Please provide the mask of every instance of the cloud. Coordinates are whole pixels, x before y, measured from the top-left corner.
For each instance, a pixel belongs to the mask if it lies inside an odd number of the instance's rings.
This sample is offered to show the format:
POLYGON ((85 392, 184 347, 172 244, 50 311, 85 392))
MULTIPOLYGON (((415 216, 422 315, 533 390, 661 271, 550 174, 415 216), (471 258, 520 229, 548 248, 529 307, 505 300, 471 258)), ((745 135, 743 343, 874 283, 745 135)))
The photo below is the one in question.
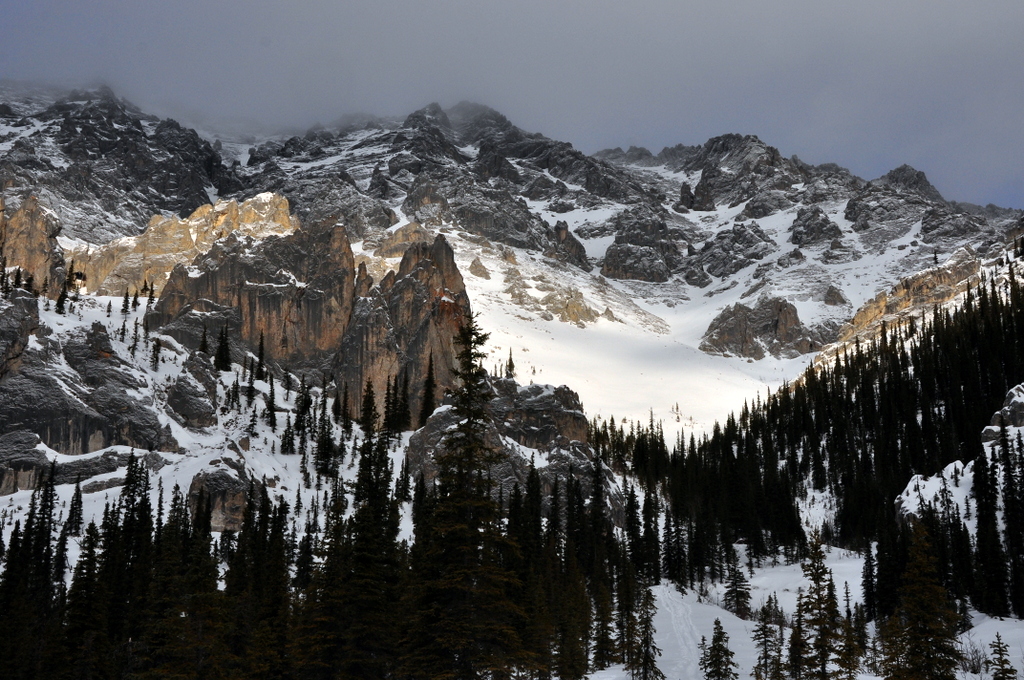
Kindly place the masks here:
POLYGON ((448 106, 466 98, 496 107, 523 128, 570 141, 588 153, 607 146, 693 144, 726 132, 756 133, 767 142, 812 162, 835 161, 870 179, 906 161, 925 171, 947 198, 1024 206, 1024 182, 1017 168, 1024 151, 1019 115, 1024 108, 1024 52, 1018 48, 1024 24, 1024 3, 994 0, 967 5, 946 0, 864 0, 854 3, 811 0, 653 1, 568 0, 550 1, 391 0, 335 2, 102 0, 95 2, 0 0, 5 46, 0 52, 0 73, 7 77, 78 82, 103 80, 145 108, 189 120, 232 119, 304 127, 354 110, 401 116, 433 100, 448 106))

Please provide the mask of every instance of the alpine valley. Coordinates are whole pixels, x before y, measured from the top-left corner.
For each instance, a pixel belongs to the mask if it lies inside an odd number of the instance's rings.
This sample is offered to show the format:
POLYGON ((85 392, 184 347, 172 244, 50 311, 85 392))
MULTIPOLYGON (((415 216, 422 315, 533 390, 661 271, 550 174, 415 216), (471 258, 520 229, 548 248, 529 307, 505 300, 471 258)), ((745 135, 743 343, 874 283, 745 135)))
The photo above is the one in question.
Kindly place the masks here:
POLYGON ((733 678, 979 677, 1024 666, 1024 295, 1019 278, 1024 211, 947 201, 919 170, 904 165, 868 181, 835 164, 809 165, 751 136, 727 134, 690 147, 608 149, 588 157, 568 144, 525 131, 481 104, 429 105, 401 119, 348 117, 297 136, 243 137, 193 129, 143 112, 108 89, 67 91, 0 80, 0 678, 733 678))

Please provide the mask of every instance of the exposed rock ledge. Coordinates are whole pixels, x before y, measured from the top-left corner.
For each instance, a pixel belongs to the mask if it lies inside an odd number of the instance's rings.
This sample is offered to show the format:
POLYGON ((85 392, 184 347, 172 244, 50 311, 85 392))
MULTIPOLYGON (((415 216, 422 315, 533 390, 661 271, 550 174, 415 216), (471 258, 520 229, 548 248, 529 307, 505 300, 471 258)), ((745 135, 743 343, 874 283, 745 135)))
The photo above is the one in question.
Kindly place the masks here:
POLYGON ((196 256, 206 253, 216 241, 234 232, 259 239, 272 235, 290 234, 298 228, 298 219, 290 215, 288 200, 278 194, 262 193, 240 204, 235 201, 219 201, 214 205, 203 205, 186 218, 154 216, 143 233, 138 236, 121 238, 101 246, 76 245, 68 248, 64 259, 74 262, 76 270, 84 275, 84 286, 91 292, 103 295, 121 295, 125 290, 134 291, 149 281, 158 295, 176 264, 190 264, 196 256))
POLYGON ((945 263, 904 278, 888 291, 882 291, 859 309, 852 320, 840 329, 839 342, 845 342, 857 337, 874 336, 883 320, 892 321, 896 317, 912 314, 924 309, 947 302, 964 291, 977 280, 981 265, 979 257, 969 245, 955 251, 945 263))

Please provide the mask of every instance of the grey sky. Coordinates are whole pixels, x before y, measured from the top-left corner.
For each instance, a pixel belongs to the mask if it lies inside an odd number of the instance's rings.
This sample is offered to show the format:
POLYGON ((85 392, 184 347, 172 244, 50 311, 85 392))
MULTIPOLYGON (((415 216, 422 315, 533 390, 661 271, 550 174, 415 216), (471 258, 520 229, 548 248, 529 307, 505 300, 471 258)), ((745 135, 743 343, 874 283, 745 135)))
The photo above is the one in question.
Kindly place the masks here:
POLYGON ((434 100, 446 107, 466 98, 496 107, 520 127, 572 142, 587 153, 609 146, 695 144, 725 132, 750 133, 809 162, 836 162, 869 179, 905 162, 925 171, 945 197, 952 199, 1024 208, 1024 3, 1019 0, 854 0, 702 0, 686 2, 662 0, 377 0, 373 2, 304 0, 0 0, 0 77, 68 82, 104 81, 143 108, 190 122, 230 119, 303 127, 358 111, 401 116, 434 100))

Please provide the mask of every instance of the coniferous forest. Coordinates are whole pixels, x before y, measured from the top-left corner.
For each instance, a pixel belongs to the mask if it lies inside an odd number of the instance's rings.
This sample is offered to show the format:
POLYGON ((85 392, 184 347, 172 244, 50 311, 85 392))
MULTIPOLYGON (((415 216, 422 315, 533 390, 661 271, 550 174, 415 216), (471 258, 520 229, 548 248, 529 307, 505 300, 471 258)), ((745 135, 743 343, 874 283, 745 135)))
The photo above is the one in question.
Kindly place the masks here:
MULTIPOLYGON (((449 434, 432 483, 394 475, 388 456, 394 430, 408 429, 408 420, 378 413, 372 387, 365 390, 359 415, 358 473, 354 484, 328 483, 304 526, 296 526, 296 509, 254 484, 243 528, 213 537, 207 503, 190 508, 181 489, 160 490, 154 505, 146 467, 133 459, 120 494, 98 523, 83 522, 79 492, 65 512, 55 503, 54 474, 34 493, 25 523, 16 525, 4 550, 0 585, 0 676, 7 678, 578 678, 620 662, 636 678, 660 678, 652 625, 655 608, 651 587, 667 580, 683 590, 704 591, 709 583, 725 583, 724 607, 757 623, 758 679, 854 677, 863 664, 886 677, 950 678, 959 653, 950 644, 969 607, 993 615, 1024 616, 1024 443, 1002 434, 994 460, 983 450, 979 434, 1012 386, 1024 381, 1024 294, 1012 268, 1005 283, 982 279, 957 310, 938 310, 906 326, 884 330, 876 342, 855 345, 804 374, 798 382, 742 409, 704 438, 666 442, 661 425, 592 421, 590 438, 600 461, 588 493, 571 474, 545 494, 536 470, 507 497, 496 493, 487 471, 498 461, 485 443, 489 375, 481 364, 486 336, 471 317, 458 333, 458 388, 450 397, 460 422, 449 434), (914 474, 931 475, 955 460, 974 461, 973 505, 978 528, 973 542, 958 512, 929 505, 915 519, 899 516, 892 502, 914 474), (753 608, 745 575, 750 564, 801 560, 808 586, 796 611, 784 612, 773 602, 753 608), (823 543, 864 552, 863 603, 843 613, 822 553, 823 543), (815 491, 835 498, 835 520, 806 532, 797 506, 815 491), (624 481, 624 513, 614 523, 600 478, 608 468, 624 481), (403 506, 411 509, 412 541, 399 540, 403 506), (70 565, 67 548, 75 539, 81 556, 70 565)), ((706 678, 733 677, 727 637, 718 627, 699 651, 706 678)), ((317 466, 330 478, 330 458, 317 466)))

